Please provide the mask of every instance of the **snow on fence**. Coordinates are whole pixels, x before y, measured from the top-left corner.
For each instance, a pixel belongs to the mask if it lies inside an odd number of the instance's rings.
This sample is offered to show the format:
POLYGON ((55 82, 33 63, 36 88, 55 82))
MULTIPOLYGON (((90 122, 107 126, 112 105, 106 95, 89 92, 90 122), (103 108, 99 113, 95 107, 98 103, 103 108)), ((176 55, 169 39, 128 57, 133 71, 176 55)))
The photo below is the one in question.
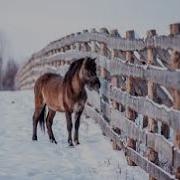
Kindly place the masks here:
POLYGON ((70 63, 77 59, 88 56, 97 58, 98 72, 102 85, 100 93, 92 92, 88 92, 89 98, 85 111, 86 115, 91 117, 98 122, 102 129, 103 133, 111 139, 114 149, 120 149, 124 150, 129 165, 133 166, 138 165, 150 175, 150 179, 180 179, 180 69, 180 24, 170 24, 170 35, 166 36, 158 36, 155 30, 148 30, 146 39, 135 39, 134 31, 127 31, 125 38, 121 37, 117 30, 113 30, 110 32, 105 28, 101 28, 100 33, 93 29, 90 33, 86 30, 80 33, 70 35, 50 43, 44 48, 33 55, 26 64, 22 66, 16 77, 16 83, 17 89, 29 89, 33 88, 34 83, 41 74, 48 72, 65 73, 70 63))

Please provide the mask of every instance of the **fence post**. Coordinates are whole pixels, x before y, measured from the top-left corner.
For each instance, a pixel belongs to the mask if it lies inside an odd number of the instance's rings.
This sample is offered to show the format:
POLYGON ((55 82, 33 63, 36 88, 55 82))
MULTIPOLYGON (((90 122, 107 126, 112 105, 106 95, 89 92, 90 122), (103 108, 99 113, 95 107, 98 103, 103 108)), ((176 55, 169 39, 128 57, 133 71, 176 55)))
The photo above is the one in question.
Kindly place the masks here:
MULTIPOLYGON (((118 87, 118 77, 116 76, 111 76, 111 83, 113 87, 118 87)), ((111 60, 112 60, 116 57, 118 57, 118 50, 114 49, 112 49, 111 52, 111 60)), ((112 105, 114 109, 119 109, 119 103, 115 102, 117 101, 112 100, 112 105)), ((110 35, 112 36, 110 37, 117 37, 116 33, 117 34, 119 34, 117 30, 112 30, 110 35)))
MULTIPOLYGON (((77 51, 80 51, 81 49, 81 44, 78 42, 76 42, 75 45, 77 51)), ((78 36, 82 33, 80 32, 78 32, 77 31, 76 36, 78 36)))
MULTIPOLYGON (((171 67, 173 70, 180 69, 180 52, 174 51, 173 50, 171 57, 171 67)), ((173 96, 174 100, 173 105, 174 109, 180 110, 180 90, 173 89, 173 96)), ((180 23, 176 23, 178 24, 171 24, 170 27, 170 35, 175 35, 180 34, 180 23)), ((180 149, 180 129, 179 129, 175 132, 174 143, 175 147, 179 149, 180 149)), ((178 167, 174 167, 176 168, 175 171, 175 175, 177 179, 180 179, 180 166, 178 167)))
MULTIPOLYGON (((90 47, 88 42, 84 42, 82 43, 81 44, 81 50, 84 51, 88 51, 86 52, 91 51, 91 47, 90 47)), ((88 34, 89 32, 86 28, 84 31, 83 29, 83 34, 88 34)))
MULTIPOLYGON (((100 76, 103 80, 106 79, 107 79, 107 70, 104 68, 100 66, 100 70, 99 74, 100 72, 100 76)), ((100 43, 100 55, 105 56, 106 56, 106 51, 107 47, 106 44, 102 43, 100 43)), ((101 106, 100 104, 100 109, 102 113, 103 117, 106 117, 106 114, 104 113, 106 113, 103 109, 102 103, 101 105, 103 99, 103 101, 106 101, 107 99, 107 97, 106 97, 102 94, 100 101, 101 106)), ((105 135, 106 135, 105 131, 106 130, 102 129, 102 134, 105 135)), ((105 85, 103 84, 103 82, 101 86, 105 85)), ((103 88, 104 90, 104 87, 103 88)))
POLYGON ((65 52, 65 48, 63 46, 60 50, 60 52, 65 52))
MULTIPOLYGON (((118 80, 117 76, 111 76, 111 83, 113 87, 118 87, 118 80)), ((111 58, 112 62, 115 56, 117 57, 117 50, 114 50, 114 48, 111 52, 111 58)), ((119 104, 114 100, 112 100, 112 105, 114 109, 119 109, 119 104)))
MULTIPOLYGON (((119 85, 119 76, 111 76, 111 83, 113 87, 119 87, 117 88, 121 87, 119 85)), ((119 57, 120 53, 121 53, 120 50, 115 49, 111 49, 111 59, 113 60, 115 58, 119 57)), ((112 108, 118 110, 122 112, 122 104, 118 103, 114 100, 112 100, 112 108)), ((120 37, 120 35, 117 29, 115 29, 110 32, 111 37, 118 38, 120 37)), ((117 145, 115 141, 112 141, 112 145, 114 150, 119 150, 123 147, 117 145)), ((116 127, 113 127, 114 131, 118 134, 121 134, 121 129, 116 127)))
MULTIPOLYGON (((109 57, 109 49, 108 49, 106 44, 102 43, 100 43, 100 54, 105 55, 103 56, 109 57), (104 54, 101 53, 102 51, 103 53, 104 54)), ((100 30, 100 34, 101 33, 105 35, 109 35, 109 31, 105 28, 101 28, 100 30)))
MULTIPOLYGON (((153 100, 156 98, 156 87, 157 87, 155 83, 151 81, 148 81, 147 86, 148 84, 148 97, 153 100)), ((154 163, 157 164, 158 162, 158 153, 152 148, 148 147, 147 153, 148 159, 149 160, 154 163)), ((148 131, 152 133, 154 133, 158 132, 158 125, 156 120, 148 117, 148 131)), ((147 64, 149 65, 153 64, 155 58, 155 54, 154 49, 153 47, 148 47, 147 50, 147 64)), ((151 30, 147 31, 147 38, 151 38, 156 35, 156 30, 151 30)), ((155 180, 155 178, 151 176, 149 176, 149 179, 151 180, 155 180)))
MULTIPOLYGON (((98 53, 99 52, 99 48, 96 42, 97 41, 91 41, 91 51, 94 53, 98 53)), ((91 31, 91 33, 97 33, 96 29, 94 27, 91 31)))
MULTIPOLYGON (((113 87, 119 87, 118 81, 118 77, 116 76, 111 76, 111 83, 113 87)), ((114 61, 112 60, 116 57, 118 57, 118 50, 114 49, 112 49, 111 52, 111 60, 114 61)), ((115 109, 119 110, 120 104, 118 103, 114 100, 112 100, 112 108, 115 109)), ((119 150, 122 148, 118 146, 115 141, 112 140, 112 146, 114 150, 119 150)), ((113 37, 117 37, 119 34, 117 30, 113 30, 110 35, 113 37)), ((121 134, 121 130, 119 128, 115 127, 112 128, 116 131, 114 132, 118 132, 118 134, 121 134)))
MULTIPOLYGON (((106 44, 102 43, 100 45, 100 53, 102 56, 106 56, 107 52, 106 51, 107 46, 106 48, 106 44)), ((107 70, 105 68, 101 67, 100 68, 100 75, 102 78, 106 78, 107 76, 107 70)))
MULTIPOLYGON (((70 45, 70 50, 75 50, 76 47, 74 43, 70 45)), ((75 37, 75 34, 73 32, 70 36, 71 38, 75 37)))
MULTIPOLYGON (((100 55, 105 56, 107 56, 107 45, 104 43, 100 43, 100 55)), ((105 68, 101 67, 100 68, 100 75, 103 79, 107 77, 107 70, 105 68)), ((104 30, 103 32, 101 27, 100 32, 100 33, 104 33, 104 30)))
MULTIPOLYGON (((133 94, 133 87, 132 85, 133 81, 133 77, 127 77, 126 82, 126 89, 129 94, 133 94)), ((135 121, 136 115, 135 111, 134 111, 128 107, 126 107, 126 117, 131 121, 135 121)), ((136 150, 136 141, 134 139, 128 138, 127 141, 127 146, 132 148, 132 149, 136 150)), ((127 51, 126 54, 126 60, 130 63, 134 63, 134 61, 133 52, 131 51, 127 51)), ((126 39, 129 40, 133 40, 135 38, 135 34, 133 30, 131 31, 127 31, 126 34, 126 39)), ((129 157, 128 156, 127 159, 128 165, 133 166, 137 165, 132 161, 131 161, 129 157)))

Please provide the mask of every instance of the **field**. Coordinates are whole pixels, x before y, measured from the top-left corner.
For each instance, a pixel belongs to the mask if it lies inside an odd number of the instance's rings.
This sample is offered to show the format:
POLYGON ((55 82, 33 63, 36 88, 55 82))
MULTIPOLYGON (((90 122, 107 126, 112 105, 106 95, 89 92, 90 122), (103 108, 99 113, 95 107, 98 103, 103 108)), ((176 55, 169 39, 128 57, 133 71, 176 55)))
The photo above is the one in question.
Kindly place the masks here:
POLYGON ((114 151, 107 137, 103 136, 99 126, 91 119, 86 119, 83 115, 80 130, 80 145, 73 148, 68 147, 67 140, 67 134, 64 114, 58 113, 55 118, 53 128, 58 144, 51 144, 48 139, 47 133, 43 134, 38 126, 38 132, 39 142, 31 142, 32 128, 33 100, 33 95, 32 91, 24 91, 10 92, 6 92, 0 92, 0 107, 1 111, 0 136, 0 180, 27 180, 25 179, 44 180, 54 179, 63 180, 85 180, 98 179, 110 180, 108 179, 117 180, 119 179, 124 180, 126 179, 131 180, 142 180, 147 179, 147 174, 138 167, 130 167, 128 166, 123 152, 119 151, 114 151))

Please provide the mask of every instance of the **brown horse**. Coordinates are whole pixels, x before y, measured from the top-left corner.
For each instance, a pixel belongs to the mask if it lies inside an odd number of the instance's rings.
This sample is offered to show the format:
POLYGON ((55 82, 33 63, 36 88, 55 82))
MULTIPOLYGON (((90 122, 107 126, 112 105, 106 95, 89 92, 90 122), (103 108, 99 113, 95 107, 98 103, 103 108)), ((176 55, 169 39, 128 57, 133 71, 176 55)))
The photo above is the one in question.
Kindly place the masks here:
POLYGON ((36 82, 34 87, 35 103, 35 111, 33 117, 33 133, 32 140, 37 140, 37 126, 38 121, 42 130, 45 131, 45 124, 46 124, 47 130, 49 136, 50 142, 57 143, 52 130, 53 119, 56 113, 56 111, 61 112, 65 112, 67 122, 68 138, 68 142, 70 146, 73 146, 72 137, 71 132, 72 134, 72 116, 73 111, 75 114, 75 124, 74 143, 79 144, 78 130, 80 125, 80 118, 84 108, 87 98, 87 94, 85 88, 86 84, 90 89, 98 90, 100 87, 100 82, 97 76, 96 71, 96 66, 95 59, 88 58, 84 58, 73 62, 70 66, 64 78, 60 75, 49 73, 47 73, 38 78, 36 82), (46 105, 48 108, 48 114, 46 118, 46 122, 45 121, 45 113, 46 105))

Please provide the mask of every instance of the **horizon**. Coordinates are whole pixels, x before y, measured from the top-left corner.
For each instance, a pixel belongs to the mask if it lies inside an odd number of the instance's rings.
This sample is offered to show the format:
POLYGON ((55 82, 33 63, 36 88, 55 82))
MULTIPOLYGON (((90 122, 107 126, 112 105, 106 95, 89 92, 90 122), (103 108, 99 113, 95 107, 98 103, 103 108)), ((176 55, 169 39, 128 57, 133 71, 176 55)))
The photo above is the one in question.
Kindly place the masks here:
POLYGON ((97 1, 93 0, 89 1, 79 0, 75 1, 65 0, 60 1, 56 0, 52 1, 48 0, 29 1, 19 0, 9 1, 11 0, 0 0, 0 32, 3 32, 8 45, 8 57, 12 57, 17 60, 17 62, 21 63, 27 60, 31 55, 44 47, 50 42, 69 34, 78 32, 87 29, 96 28, 97 30, 104 26, 109 29, 118 29, 119 33, 124 36, 126 30, 134 29, 137 35, 145 38, 146 31, 150 29, 156 29, 158 34, 169 34, 169 25, 172 23, 180 22, 180 12, 178 8, 180 4, 179 0, 169 1, 165 2, 162 0, 155 1, 155 0, 145 2, 142 0, 137 0, 136 2, 132 0, 121 1, 115 0, 110 1, 106 0, 101 0, 97 1))

